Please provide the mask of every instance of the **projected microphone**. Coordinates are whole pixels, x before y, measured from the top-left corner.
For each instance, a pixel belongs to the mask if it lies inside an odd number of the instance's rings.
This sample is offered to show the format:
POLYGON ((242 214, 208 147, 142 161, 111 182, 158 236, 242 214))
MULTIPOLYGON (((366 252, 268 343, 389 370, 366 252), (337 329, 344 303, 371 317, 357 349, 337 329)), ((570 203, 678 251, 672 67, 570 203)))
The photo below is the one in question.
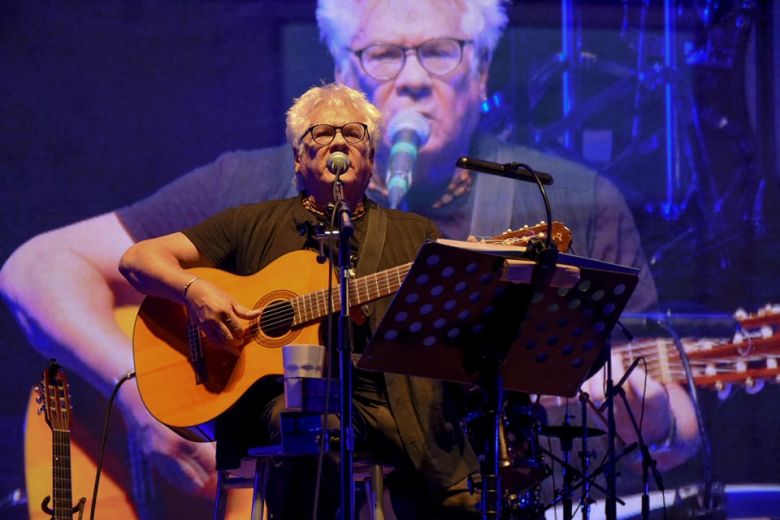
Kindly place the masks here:
POLYGON ((388 127, 388 135, 392 144, 386 178, 390 207, 396 209, 411 187, 413 169, 419 150, 427 141, 430 135, 430 124, 421 114, 412 110, 407 110, 397 113, 390 121, 388 127))
POLYGON ((326 165, 329 171, 337 177, 342 174, 348 170, 350 166, 350 162, 349 158, 345 153, 341 152, 334 152, 329 155, 327 160, 326 165))

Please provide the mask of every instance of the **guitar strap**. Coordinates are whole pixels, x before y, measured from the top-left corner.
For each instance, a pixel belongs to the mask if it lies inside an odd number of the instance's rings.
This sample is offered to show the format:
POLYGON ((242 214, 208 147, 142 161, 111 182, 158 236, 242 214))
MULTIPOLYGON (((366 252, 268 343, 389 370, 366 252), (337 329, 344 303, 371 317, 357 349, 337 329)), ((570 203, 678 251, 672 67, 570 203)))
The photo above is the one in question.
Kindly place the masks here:
POLYGON ((378 206, 374 206, 372 210, 367 213, 367 226, 366 235, 360 247, 358 263, 356 269, 356 275, 359 277, 374 273, 378 270, 380 260, 384 247, 387 230, 387 216, 384 210, 378 206))
MULTIPOLYGON (((376 204, 367 214, 367 227, 365 236, 363 242, 360 246, 359 257, 356 269, 356 276, 363 276, 377 272, 385 244, 387 232, 387 216, 385 211, 376 204)), ((375 303, 370 303, 362 306, 361 311, 366 318, 370 318, 374 313, 375 303)))

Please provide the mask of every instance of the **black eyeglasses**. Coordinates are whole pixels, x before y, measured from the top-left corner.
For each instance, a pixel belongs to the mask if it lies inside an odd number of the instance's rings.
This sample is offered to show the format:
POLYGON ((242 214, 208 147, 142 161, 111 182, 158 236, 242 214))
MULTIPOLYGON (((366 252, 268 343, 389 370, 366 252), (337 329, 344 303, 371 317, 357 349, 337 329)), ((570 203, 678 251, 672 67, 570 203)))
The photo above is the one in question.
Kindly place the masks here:
POLYGON ((430 73, 436 75, 444 75, 454 70, 462 60, 464 46, 473 41, 451 38, 435 38, 426 41, 415 47, 408 47, 385 43, 376 43, 356 51, 352 51, 358 58, 365 73, 376 80, 384 81, 393 79, 399 75, 405 65, 406 57, 409 51, 414 51, 421 66, 430 73))
POLYGON ((310 133, 313 141, 319 145, 325 146, 330 144, 335 138, 337 132, 340 132, 345 141, 350 144, 355 144, 364 140, 368 134, 368 128, 366 124, 357 122, 351 122, 341 126, 335 126, 328 124, 317 124, 310 127, 301 135, 299 141, 302 141, 306 135, 310 133))

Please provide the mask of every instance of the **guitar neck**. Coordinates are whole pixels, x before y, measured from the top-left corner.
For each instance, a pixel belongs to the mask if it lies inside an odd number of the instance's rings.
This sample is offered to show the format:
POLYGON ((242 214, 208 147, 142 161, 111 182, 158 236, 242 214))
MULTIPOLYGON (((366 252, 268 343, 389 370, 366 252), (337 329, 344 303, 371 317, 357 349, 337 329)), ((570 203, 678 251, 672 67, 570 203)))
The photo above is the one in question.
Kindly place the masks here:
MULTIPOLYGON (((754 339, 750 342, 750 346, 731 343, 724 340, 683 340, 682 344, 691 365, 694 383, 697 387, 714 388, 720 390, 730 384, 743 385, 750 387, 758 384, 759 380, 771 380, 780 378, 780 369, 777 365, 776 357, 780 342, 780 338, 776 337, 754 339)), ((622 365, 626 367, 638 357, 644 357, 646 361, 646 369, 650 376, 662 383, 676 383, 685 384, 687 380, 683 364, 676 346, 670 338, 649 339, 614 347, 614 351, 619 355, 622 365)))
POLYGON ((70 446, 70 431, 52 431, 52 453, 53 489, 52 501, 53 501, 54 520, 72 520, 73 513, 70 446))
MULTIPOLYGON (((370 302, 395 293, 400 287, 411 267, 412 263, 407 263, 386 270, 355 279, 350 282, 348 299, 351 308, 370 302)), ((324 289, 291 299, 290 302, 295 312, 294 326, 305 324, 318 320, 326 316, 330 311, 338 313, 341 309, 341 297, 337 286, 332 291, 324 289), (332 307, 328 305, 328 294, 332 293, 332 307)))
POLYGON ((652 378, 664 384, 685 382, 685 376, 683 366, 673 342, 666 338, 657 338, 613 346, 613 351, 618 354, 623 367, 627 367, 636 359, 642 357, 646 360, 646 367, 640 364, 641 368, 645 369, 652 378))

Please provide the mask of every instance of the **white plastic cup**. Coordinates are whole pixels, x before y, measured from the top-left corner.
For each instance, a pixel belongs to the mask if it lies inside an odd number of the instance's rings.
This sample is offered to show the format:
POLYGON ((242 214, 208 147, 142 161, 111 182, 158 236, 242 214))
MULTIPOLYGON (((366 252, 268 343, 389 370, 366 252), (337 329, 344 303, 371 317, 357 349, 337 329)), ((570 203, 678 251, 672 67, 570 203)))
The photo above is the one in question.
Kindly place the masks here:
POLYGON ((301 378, 323 378, 323 366, 325 354, 325 347, 320 345, 302 344, 291 344, 282 347, 284 378, 285 406, 288 409, 301 409, 303 404, 301 378))

